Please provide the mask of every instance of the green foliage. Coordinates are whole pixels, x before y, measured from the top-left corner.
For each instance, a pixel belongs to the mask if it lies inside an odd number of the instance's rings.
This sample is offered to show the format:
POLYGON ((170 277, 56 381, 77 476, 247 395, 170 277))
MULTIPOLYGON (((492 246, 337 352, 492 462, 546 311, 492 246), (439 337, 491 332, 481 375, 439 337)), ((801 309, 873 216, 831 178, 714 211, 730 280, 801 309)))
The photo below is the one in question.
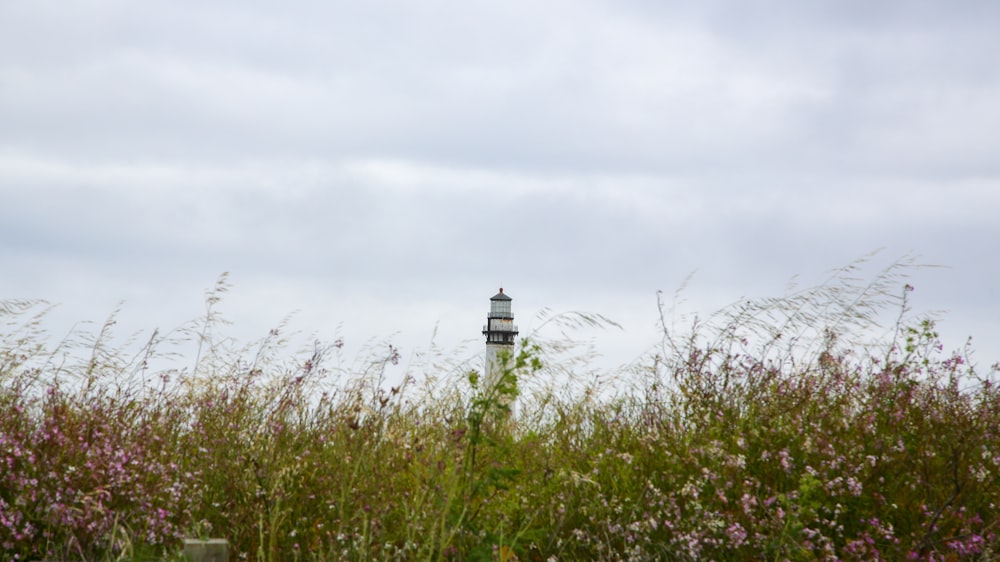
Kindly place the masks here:
MULTIPOLYGON (((995 370, 983 371, 963 353, 943 353, 934 321, 908 317, 908 286, 897 296, 892 267, 869 283, 834 275, 834 286, 795 291, 788 298, 738 304, 683 334, 664 320, 664 345, 630 371, 596 375, 574 357, 564 336, 552 341, 538 332, 498 362, 503 367, 491 377, 469 372, 458 363, 398 366, 399 351, 385 343, 344 370, 339 341, 289 353, 281 326, 255 345, 241 349, 219 335, 216 305, 225 280, 210 293, 206 318, 174 333, 196 349, 190 369, 173 363, 191 355, 162 353, 172 340, 156 333, 135 353, 111 345, 111 320, 94 335, 47 348, 36 303, 2 303, 0 317, 0 548, 13 559, 146 560, 176 556, 182 537, 226 537, 237 560, 991 560, 1000 555, 1000 395, 995 370), (903 310, 885 340, 870 335, 881 298, 903 310)), ((597 316, 568 315, 565 320, 585 327, 601 323, 597 316)))
POLYGON ((472 392, 466 416, 466 428, 463 433, 465 443, 459 501, 452 507, 454 535, 461 529, 470 540, 464 546, 471 559, 490 559, 493 547, 515 549, 518 537, 528 530, 525 526, 516 528, 513 535, 506 537, 480 525, 479 517, 485 507, 509 502, 508 493, 522 472, 514 458, 518 448, 511 423, 511 406, 519 395, 519 377, 535 375, 543 366, 538 356, 540 348, 525 339, 520 350, 513 358, 509 350, 502 350, 497 357, 498 372, 489 374, 482 382, 478 373, 472 372, 467 376, 472 392))

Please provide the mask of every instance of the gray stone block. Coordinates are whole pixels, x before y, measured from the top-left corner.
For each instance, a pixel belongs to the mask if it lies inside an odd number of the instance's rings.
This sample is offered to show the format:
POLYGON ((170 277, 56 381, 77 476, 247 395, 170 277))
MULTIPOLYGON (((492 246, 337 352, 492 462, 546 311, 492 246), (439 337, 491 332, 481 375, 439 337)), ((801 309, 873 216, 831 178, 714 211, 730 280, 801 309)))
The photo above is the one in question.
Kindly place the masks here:
POLYGON ((192 562, 229 562, 229 555, 228 542, 224 539, 209 539, 205 540, 191 539, 184 539, 183 544, 183 553, 186 559, 192 562))

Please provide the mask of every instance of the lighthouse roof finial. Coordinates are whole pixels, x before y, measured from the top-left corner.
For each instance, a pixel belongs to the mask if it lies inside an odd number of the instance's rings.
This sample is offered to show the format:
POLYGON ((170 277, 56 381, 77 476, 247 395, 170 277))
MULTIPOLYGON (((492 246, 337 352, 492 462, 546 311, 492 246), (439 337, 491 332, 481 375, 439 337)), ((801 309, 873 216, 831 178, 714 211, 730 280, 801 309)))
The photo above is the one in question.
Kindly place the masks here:
POLYGON ((490 299, 491 301, 502 300, 506 301, 513 300, 508 295, 503 292, 502 286, 499 290, 499 292, 490 299))

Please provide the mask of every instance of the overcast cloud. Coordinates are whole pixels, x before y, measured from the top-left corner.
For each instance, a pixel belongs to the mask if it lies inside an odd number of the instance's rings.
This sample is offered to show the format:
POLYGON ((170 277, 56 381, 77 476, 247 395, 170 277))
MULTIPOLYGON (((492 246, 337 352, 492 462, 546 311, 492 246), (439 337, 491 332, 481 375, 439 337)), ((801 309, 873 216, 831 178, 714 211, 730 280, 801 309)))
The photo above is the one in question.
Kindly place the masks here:
POLYGON ((672 293, 693 271, 686 306, 703 314, 741 298, 780 294, 794 274, 806 284, 824 279, 827 271, 884 247, 871 272, 905 254, 948 267, 914 272, 916 309, 944 311, 940 327, 952 347, 974 335, 983 362, 999 359, 1000 109, 1000 4, 990 1, 759 1, 343 2, 4 0, 0 16, 0 298, 39 297, 57 303, 56 332, 81 320, 100 321, 122 300, 129 330, 174 326, 201 313, 202 291, 228 270, 235 288, 222 305, 238 336, 255 339, 296 309, 298 327, 326 339, 394 336, 406 355, 429 340, 436 325, 441 345, 476 340, 491 296, 503 282, 524 332, 540 309, 597 311, 622 323, 625 331, 599 335, 598 349, 617 362, 636 358, 657 340, 656 290, 672 293))

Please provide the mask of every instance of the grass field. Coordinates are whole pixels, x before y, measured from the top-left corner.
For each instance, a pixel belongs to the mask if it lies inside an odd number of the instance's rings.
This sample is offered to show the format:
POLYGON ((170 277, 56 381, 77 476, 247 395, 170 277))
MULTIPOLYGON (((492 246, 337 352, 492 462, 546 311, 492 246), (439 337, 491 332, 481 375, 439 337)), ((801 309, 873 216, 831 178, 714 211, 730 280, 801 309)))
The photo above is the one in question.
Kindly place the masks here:
MULTIPOLYGON (((0 306, 0 544, 6 559, 137 560, 176 555, 182 537, 225 537, 238 560, 993 560, 1000 557, 1000 400, 996 366, 974 365, 967 350, 942 350, 932 321, 909 312, 910 288, 893 266, 869 280, 857 281, 850 266, 836 273, 827 284, 732 307, 678 329, 664 319, 662 346, 622 372, 583 375, 587 362, 565 340, 528 339, 515 349, 508 371, 491 387, 476 373, 429 363, 410 369, 404 381, 386 381, 386 368, 400 361, 399 351, 388 345, 355 362, 354 370, 331 366, 341 342, 319 343, 300 352, 276 330, 252 346, 235 348, 217 334, 225 327, 212 312, 226 285, 209 292, 207 317, 170 335, 152 334, 142 346, 111 345, 111 323, 94 335, 53 346, 44 332, 44 305, 6 300, 0 306), (172 337, 195 343, 197 356, 170 354, 172 337), (875 317, 886 310, 899 312, 895 324, 878 331, 875 317)), ((600 317, 574 313, 552 317, 566 325, 603 323, 600 317)))

